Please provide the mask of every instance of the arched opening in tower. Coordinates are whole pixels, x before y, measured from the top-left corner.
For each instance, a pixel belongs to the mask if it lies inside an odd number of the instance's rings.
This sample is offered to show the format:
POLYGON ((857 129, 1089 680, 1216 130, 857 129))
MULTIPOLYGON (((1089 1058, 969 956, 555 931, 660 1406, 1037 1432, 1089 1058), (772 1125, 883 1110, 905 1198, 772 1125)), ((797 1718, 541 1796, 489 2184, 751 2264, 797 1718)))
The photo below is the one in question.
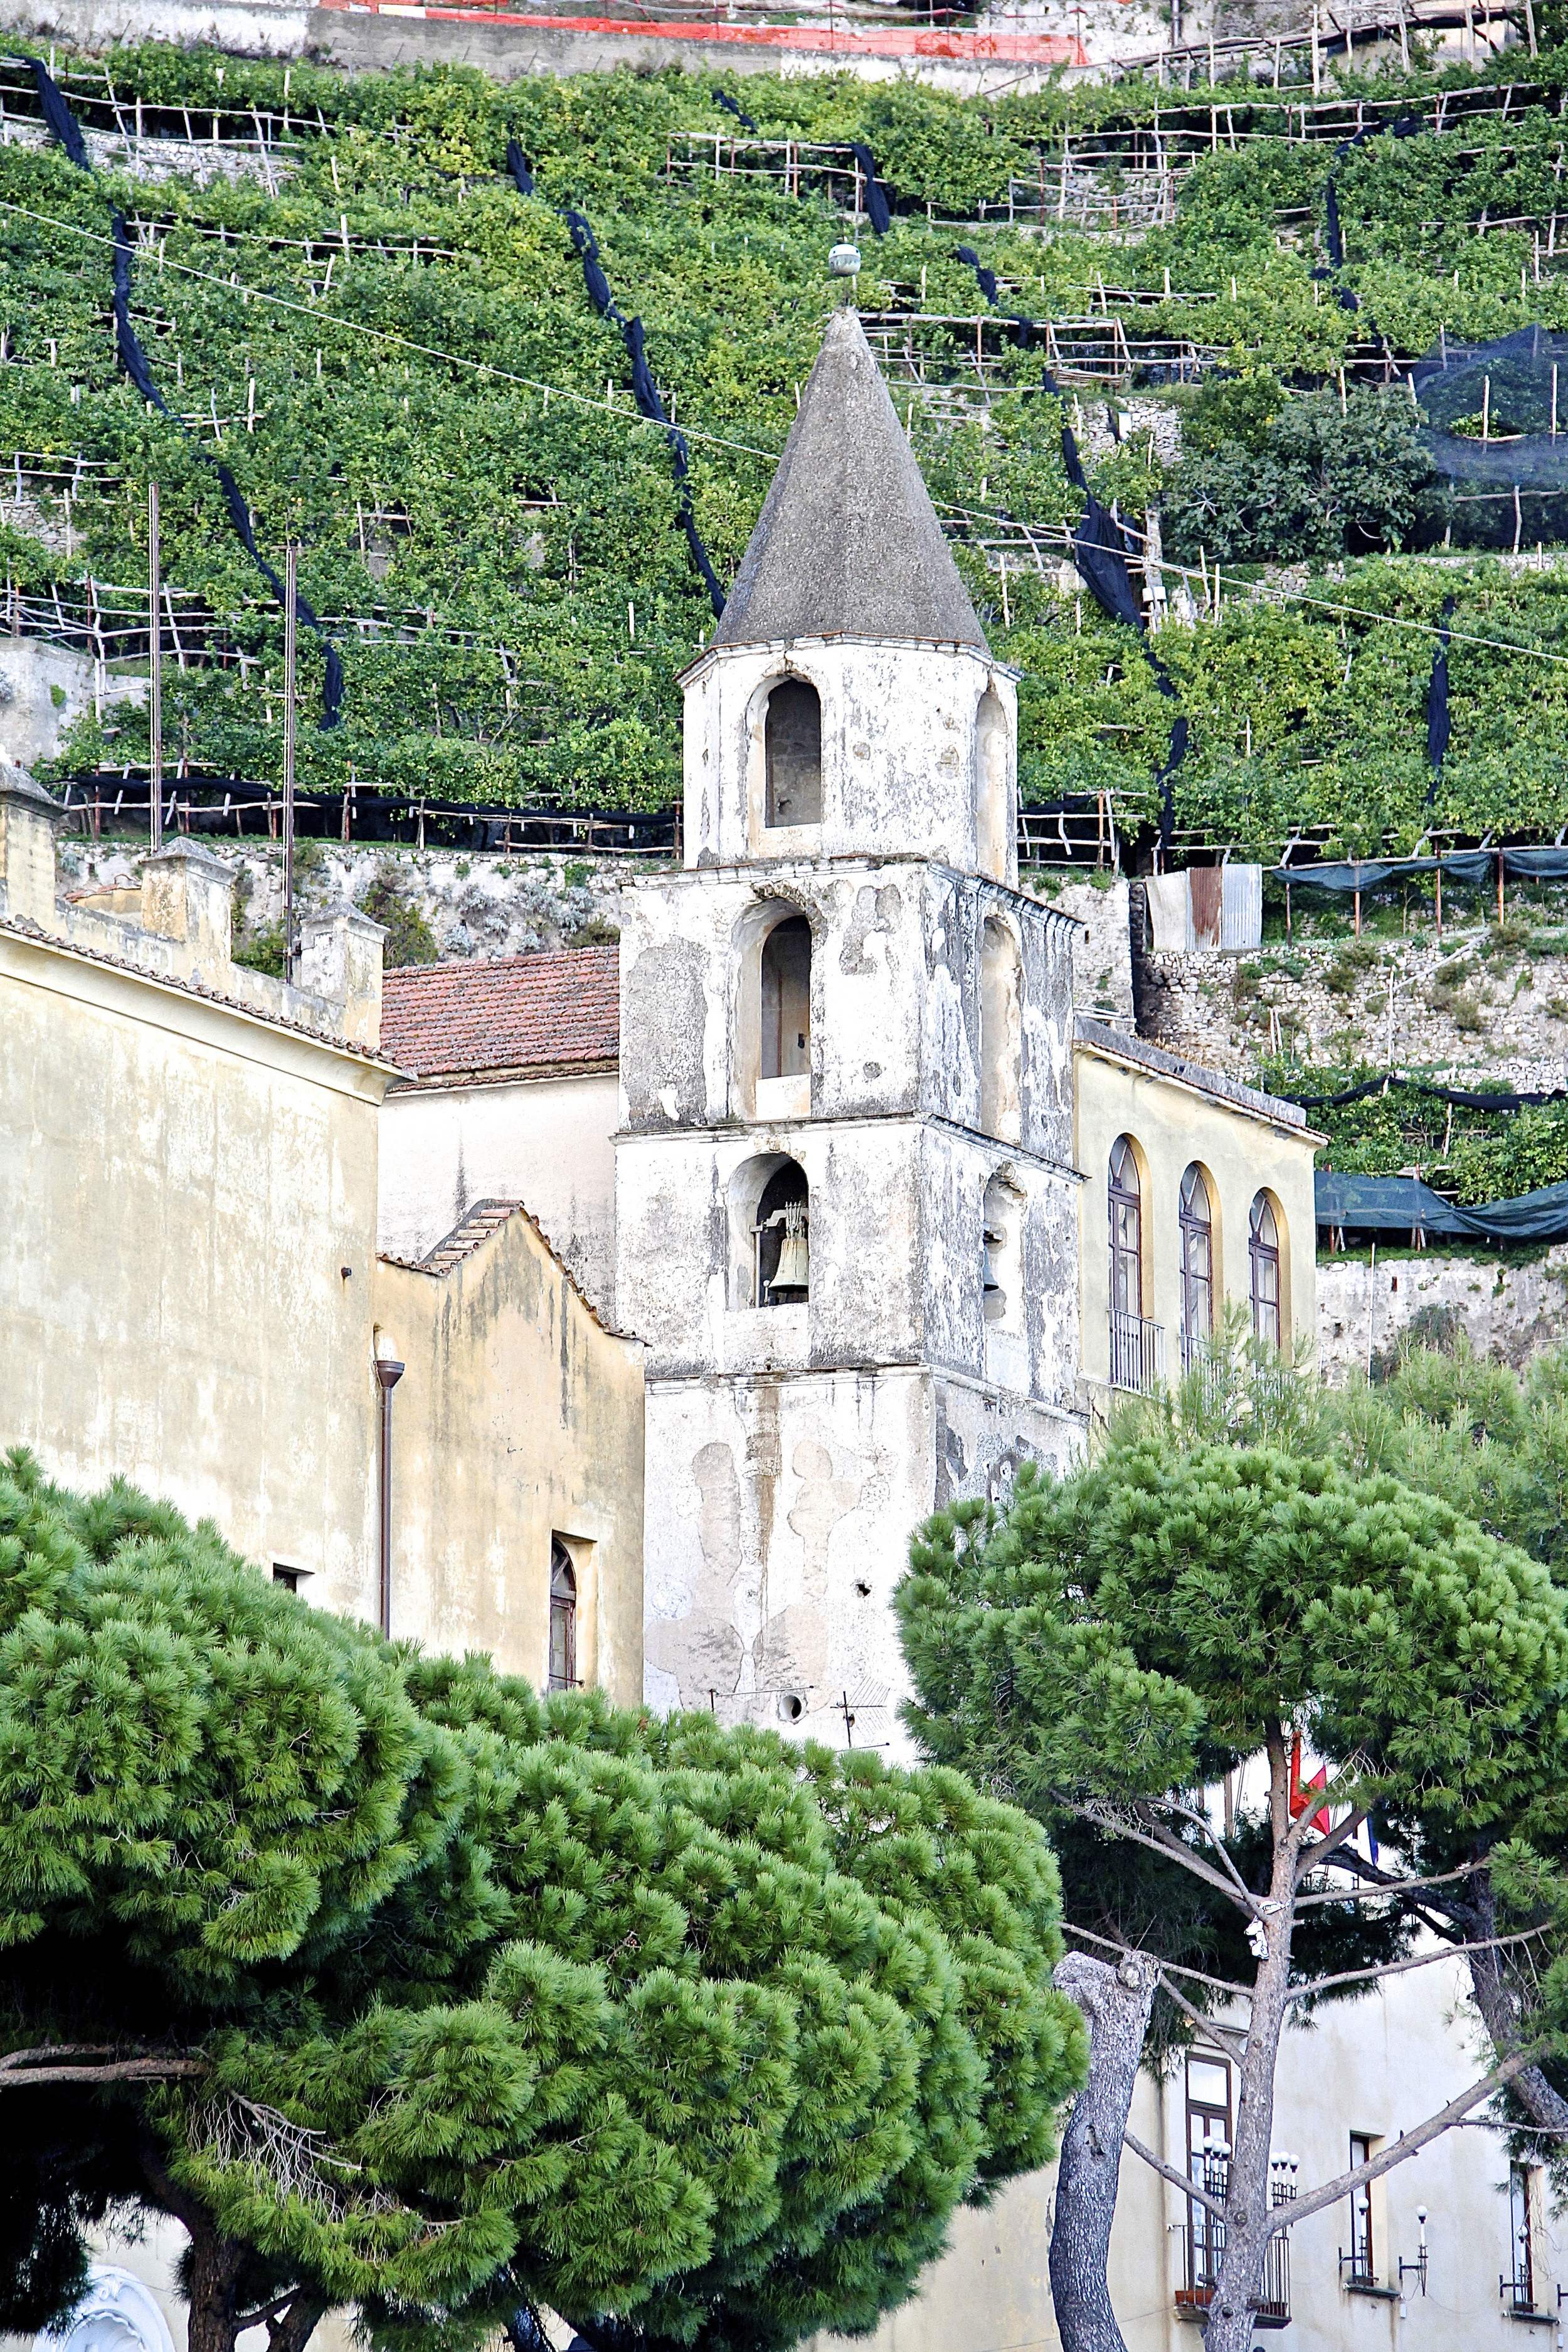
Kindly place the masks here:
POLYGON ((763 1080, 795 1076, 809 1072, 812 939, 808 919, 796 914, 773 926, 763 944, 760 977, 760 1034, 758 1072, 763 1080))
POLYGON ((816 689, 802 678, 784 678, 770 693, 765 712, 765 824, 777 827, 820 824, 822 817, 821 709, 816 689))

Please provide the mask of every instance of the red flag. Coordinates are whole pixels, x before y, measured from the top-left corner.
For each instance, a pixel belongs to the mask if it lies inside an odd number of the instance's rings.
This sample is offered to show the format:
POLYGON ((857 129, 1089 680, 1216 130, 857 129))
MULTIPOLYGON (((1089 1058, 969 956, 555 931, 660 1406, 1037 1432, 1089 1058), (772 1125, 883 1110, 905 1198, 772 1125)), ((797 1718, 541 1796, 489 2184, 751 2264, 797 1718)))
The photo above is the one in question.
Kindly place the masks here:
MULTIPOLYGON (((1326 1766, 1321 1766, 1310 1780, 1304 1783, 1301 1780, 1301 1744, 1299 1733, 1293 1738, 1291 1753, 1289 1810, 1292 1818, 1298 1818, 1308 1811, 1310 1801, 1307 1791, 1326 1789, 1328 1780, 1326 1766)), ((1331 1827, 1330 1811, 1324 1806, 1313 1815, 1310 1826, 1326 1836, 1331 1827)))

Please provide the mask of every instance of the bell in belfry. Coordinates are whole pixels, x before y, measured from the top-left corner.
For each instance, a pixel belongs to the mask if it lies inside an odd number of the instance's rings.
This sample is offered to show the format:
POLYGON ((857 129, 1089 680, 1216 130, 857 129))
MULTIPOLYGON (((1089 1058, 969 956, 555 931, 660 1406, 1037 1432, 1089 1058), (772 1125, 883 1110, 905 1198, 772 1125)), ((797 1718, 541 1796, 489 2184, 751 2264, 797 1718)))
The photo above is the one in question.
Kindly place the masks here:
POLYGON ((987 1299, 1001 1297, 1001 1286, 997 1280, 992 1254, 993 1250, 1000 1246, 1004 1238, 1002 1234, 990 1227, 985 1227, 983 1237, 983 1295, 987 1299))
POLYGON ((792 1200, 774 1212, 766 1222, 769 1226, 783 1225, 777 1270, 767 1286, 770 1300, 774 1303, 797 1303, 809 1296, 809 1259, 807 1203, 803 1200, 792 1200))

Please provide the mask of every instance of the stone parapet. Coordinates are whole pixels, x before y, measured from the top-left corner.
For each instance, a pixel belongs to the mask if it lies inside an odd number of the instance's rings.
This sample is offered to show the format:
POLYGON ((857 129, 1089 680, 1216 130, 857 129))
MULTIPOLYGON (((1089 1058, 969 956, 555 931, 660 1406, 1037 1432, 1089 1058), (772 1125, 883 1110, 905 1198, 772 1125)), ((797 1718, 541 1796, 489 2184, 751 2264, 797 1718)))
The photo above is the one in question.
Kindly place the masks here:
POLYGON ((165 983, 193 988, 268 1021, 303 1030, 372 1055, 379 1053, 383 928, 348 906, 331 908, 302 924, 301 984, 292 984, 233 961, 233 871, 227 863, 188 839, 178 838, 142 863, 141 890, 112 889, 62 902, 58 894, 55 835, 61 811, 24 769, 0 763, 0 918, 94 957, 105 959, 165 983))

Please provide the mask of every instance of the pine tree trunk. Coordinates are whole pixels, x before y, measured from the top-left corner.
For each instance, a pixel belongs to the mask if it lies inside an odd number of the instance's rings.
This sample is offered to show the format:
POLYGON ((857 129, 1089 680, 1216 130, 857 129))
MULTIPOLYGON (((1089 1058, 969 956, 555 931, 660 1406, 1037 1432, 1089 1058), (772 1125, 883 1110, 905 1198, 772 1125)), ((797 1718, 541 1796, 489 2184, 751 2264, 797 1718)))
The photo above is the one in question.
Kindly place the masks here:
MULTIPOLYGON (((1517 2050, 1522 2022, 1517 1996, 1509 1981, 1500 1952, 1493 1948, 1473 1951, 1468 1962, 1477 2004, 1499 2060, 1517 2050)), ((1568 2105, 1539 2067, 1531 2066, 1514 2077, 1510 2087, 1538 2125, 1568 2137, 1568 2105)), ((1451 1906, 1468 1939, 1481 1945, 1497 1934, 1495 1906, 1489 1873, 1479 1873, 1469 1884, 1466 1902, 1451 1906)))
POLYGON ((303 2352, 317 2325, 328 2307, 324 2300, 303 2289, 296 2294, 284 2311, 268 2321, 268 2352, 303 2352))
POLYGON ((245 2246, 220 2234, 209 2221, 206 2227, 193 2228, 187 2325, 187 2352, 235 2352, 240 2315, 236 2290, 247 2256, 245 2246))
POLYGON ((1049 2253, 1049 2272, 1054 2310, 1064 2352, 1127 2352, 1108 2294, 1107 2259, 1117 2196, 1122 2141, 1158 1977, 1153 1963, 1129 1956, 1119 1969, 1074 1951, 1055 1970, 1055 1984, 1083 2011, 1091 2030, 1089 2083, 1073 2102, 1063 2135, 1049 2253))
POLYGON ((155 2205, 182 2222, 191 2241, 187 2323, 187 2352, 236 2352, 240 2317, 237 2291, 247 2256, 246 2245, 224 2236, 208 2209, 174 2181, 149 2130, 143 2123, 140 2136, 140 2164, 155 2205))
POLYGON ((1289 1842, 1289 1749, 1277 1733, 1268 1738, 1274 1846, 1267 1928, 1267 1954, 1258 1966, 1243 2061, 1225 2214, 1225 2247, 1203 2340, 1205 2352, 1252 2352, 1255 2317, 1273 2217, 1269 2196, 1269 2166, 1278 2051, 1287 2013, 1295 1894, 1296 1845, 1289 1842))

